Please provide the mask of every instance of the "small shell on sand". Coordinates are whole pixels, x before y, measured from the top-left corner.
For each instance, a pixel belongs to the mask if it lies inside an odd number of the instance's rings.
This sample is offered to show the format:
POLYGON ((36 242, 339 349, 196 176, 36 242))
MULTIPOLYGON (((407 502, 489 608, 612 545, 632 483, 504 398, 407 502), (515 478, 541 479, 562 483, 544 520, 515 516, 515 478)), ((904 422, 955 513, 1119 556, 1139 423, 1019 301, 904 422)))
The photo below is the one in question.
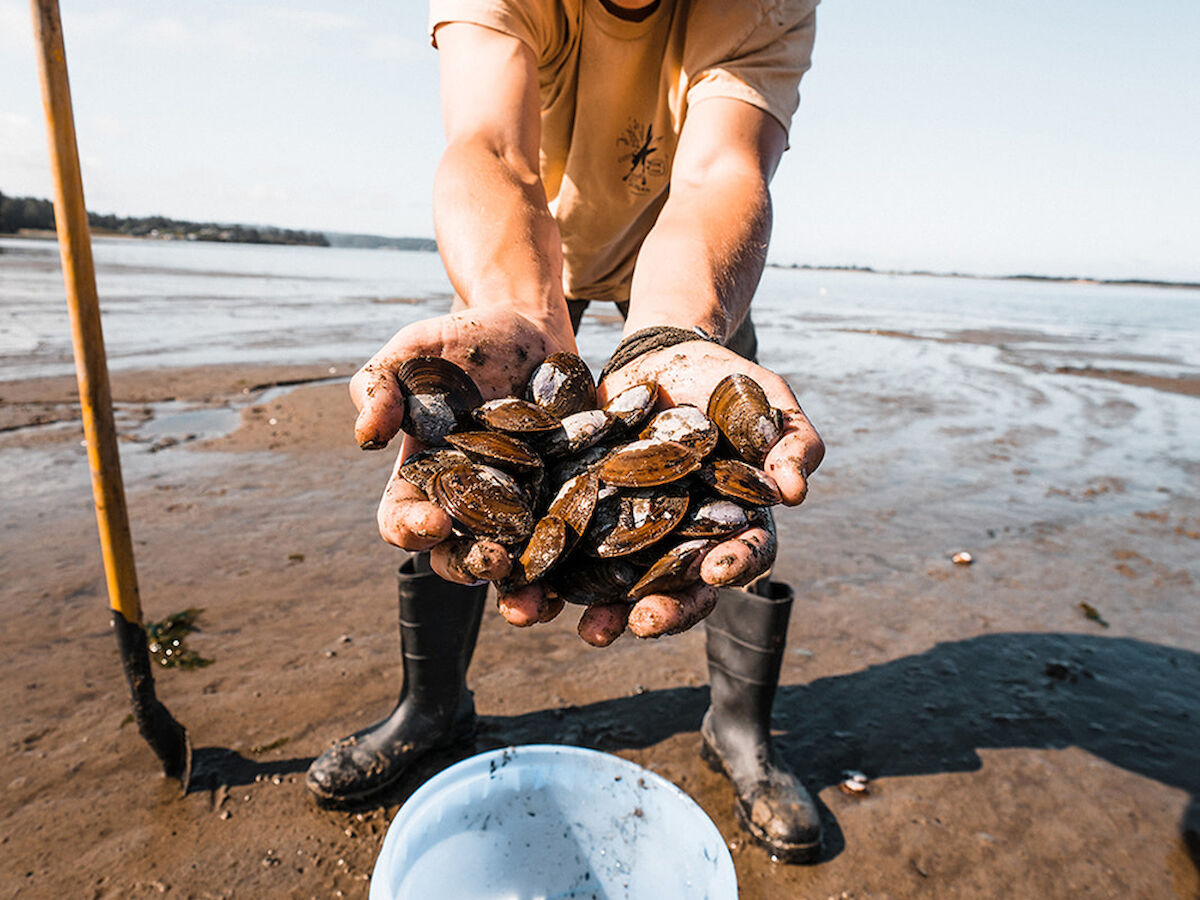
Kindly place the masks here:
POLYGON ((839 786, 844 793, 854 796, 864 796, 869 793, 868 778, 865 774, 859 771, 847 771, 843 773, 845 777, 839 786))
POLYGON ((964 550, 956 553, 951 557, 953 564, 961 566, 968 566, 972 564, 974 560, 972 554, 964 550))

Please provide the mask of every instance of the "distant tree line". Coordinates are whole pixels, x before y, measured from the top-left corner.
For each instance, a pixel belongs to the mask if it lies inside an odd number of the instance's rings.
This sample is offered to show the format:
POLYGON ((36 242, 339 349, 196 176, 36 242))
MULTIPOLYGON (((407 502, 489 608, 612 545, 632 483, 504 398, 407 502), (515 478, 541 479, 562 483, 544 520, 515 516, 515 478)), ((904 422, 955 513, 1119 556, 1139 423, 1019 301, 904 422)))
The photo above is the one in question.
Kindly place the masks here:
POLYGON ((437 252, 437 244, 434 239, 414 237, 390 237, 377 235, 334 232, 325 232, 332 247, 366 249, 390 249, 420 252, 437 252))
MULTIPOLYGON (((328 247, 330 243, 323 233, 263 226, 228 225, 213 223, 199 223, 172 219, 164 216, 124 217, 88 212, 89 225, 94 229, 136 237, 264 244, 306 245, 328 247)), ((0 192, 0 233, 15 233, 23 229, 54 230, 55 224, 53 204, 49 200, 31 197, 10 197, 0 192)))

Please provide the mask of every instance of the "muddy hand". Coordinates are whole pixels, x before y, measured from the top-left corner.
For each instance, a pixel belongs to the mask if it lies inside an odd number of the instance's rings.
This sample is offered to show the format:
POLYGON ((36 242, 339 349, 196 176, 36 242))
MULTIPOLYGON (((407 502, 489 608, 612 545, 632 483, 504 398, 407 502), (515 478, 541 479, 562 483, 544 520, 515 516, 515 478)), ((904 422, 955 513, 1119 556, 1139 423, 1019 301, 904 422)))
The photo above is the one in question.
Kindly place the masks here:
POLYGON ((632 605, 625 603, 589 606, 581 615, 577 630, 583 640, 596 647, 606 647, 616 639, 627 629, 640 638, 655 638, 685 631, 704 619, 713 609, 717 600, 717 588, 700 583, 682 591, 647 595, 632 605))
MULTIPOLYGON (((576 349, 570 330, 548 328, 505 307, 489 307, 423 320, 401 330, 355 374, 350 383, 351 397, 359 411, 355 426, 355 438, 364 450, 382 449, 396 436, 404 423, 405 401, 395 374, 406 360, 418 356, 436 356, 456 363, 472 377, 484 399, 520 394, 533 368, 550 353, 576 349)), ((446 542, 452 535, 452 519, 399 473, 404 459, 423 448, 418 440, 405 433, 398 457, 376 515, 381 536, 388 542, 409 551, 431 551, 431 565, 442 578, 465 584, 507 576, 512 562, 504 548, 492 542, 446 542)))
MULTIPOLYGON (((767 454, 763 469, 775 480, 785 505, 794 506, 802 502, 807 494, 809 477, 817 469, 824 455, 824 445, 784 379, 721 346, 704 341, 694 341, 648 353, 609 375, 599 387, 600 402, 641 381, 654 380, 660 385, 660 404, 663 408, 688 403, 705 410, 716 383, 729 374, 738 373, 750 376, 762 387, 771 405, 781 410, 782 428, 780 437, 767 454)), ((745 585, 768 570, 773 563, 777 547, 773 525, 766 528, 752 528, 719 544, 707 554, 700 568, 700 578, 706 584, 716 586, 745 585)))

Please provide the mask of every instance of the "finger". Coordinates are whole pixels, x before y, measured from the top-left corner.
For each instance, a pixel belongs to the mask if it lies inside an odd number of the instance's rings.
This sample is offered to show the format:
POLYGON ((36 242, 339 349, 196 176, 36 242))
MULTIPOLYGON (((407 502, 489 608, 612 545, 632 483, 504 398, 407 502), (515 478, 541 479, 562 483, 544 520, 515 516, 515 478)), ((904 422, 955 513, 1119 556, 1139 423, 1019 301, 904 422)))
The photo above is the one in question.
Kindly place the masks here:
POLYGON ((546 623, 554 619, 561 612, 565 605, 565 601, 559 598, 548 598, 544 604, 538 620, 539 623, 546 623))
POLYGON ((579 635, 586 642, 595 647, 605 647, 611 644, 625 631, 631 608, 627 603, 606 605, 595 605, 587 607, 580 618, 577 629, 579 635))
POLYGON ((549 601, 540 585, 528 585, 508 594, 498 594, 497 600, 500 613, 510 624, 519 627, 528 627, 542 621, 542 616, 547 614, 547 607, 554 601, 549 601))
POLYGON ((795 506, 802 502, 807 494, 808 478, 819 466, 824 456, 824 443, 802 410, 797 407, 781 409, 783 427, 781 437, 768 453, 764 465, 764 470, 777 482, 784 505, 795 506))
POLYGON ((351 398, 359 412, 355 425, 355 438, 362 449, 378 449, 387 445, 400 429, 405 417, 405 399, 395 374, 407 358, 424 355, 441 356, 442 350, 439 320, 424 320, 405 327, 395 334, 352 378, 349 385, 351 398))
POLYGON ((637 637, 652 638, 681 632, 693 626, 707 616, 716 604, 717 588, 701 583, 690 588, 669 594, 651 594, 636 603, 629 614, 628 627, 637 637))
POLYGON ((394 370, 375 356, 352 377, 349 387, 351 398, 359 411, 355 424, 355 439, 363 450, 383 449, 402 427, 405 411, 405 400, 394 370))
POLYGON ((776 556, 777 544, 775 536, 766 528, 751 528, 713 548, 705 557, 700 567, 700 577, 705 583, 716 586, 745 585, 770 569, 776 556))
POLYGON ((506 577, 510 572, 512 564, 511 558, 503 546, 495 542, 466 537, 446 540, 430 550, 430 563, 435 572, 447 580, 462 584, 476 584, 506 577))
POLYGON ((449 537, 452 531, 452 522, 450 516, 428 500, 418 488, 399 475, 400 457, 382 497, 377 512, 377 522, 380 533, 384 540, 396 546, 413 551, 429 550, 449 537))

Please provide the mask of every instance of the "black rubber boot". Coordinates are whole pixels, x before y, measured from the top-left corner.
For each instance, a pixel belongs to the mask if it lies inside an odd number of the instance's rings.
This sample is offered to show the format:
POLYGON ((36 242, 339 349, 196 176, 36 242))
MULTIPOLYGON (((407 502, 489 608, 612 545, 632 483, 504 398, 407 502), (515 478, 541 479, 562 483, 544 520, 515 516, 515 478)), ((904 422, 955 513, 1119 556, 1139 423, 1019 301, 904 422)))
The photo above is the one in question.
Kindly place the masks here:
POLYGON ((734 785, 738 818, 758 843, 765 847, 776 859, 788 862, 812 862, 820 855, 821 823, 814 801, 800 780, 775 757, 771 741, 770 718, 784 652, 793 594, 788 585, 763 579, 754 591, 722 589, 715 609, 706 620, 708 662, 712 701, 701 726, 702 756, 714 770, 727 775, 734 785))
POLYGON ((429 751, 448 747, 471 738, 477 725, 472 695, 464 680, 478 634, 487 585, 467 587, 446 582, 429 569, 427 554, 413 554, 398 570, 400 631, 403 660, 403 683, 398 704, 387 718, 336 743, 314 761, 307 772, 306 785, 324 805, 356 803, 378 793, 397 781, 416 760, 429 751))

